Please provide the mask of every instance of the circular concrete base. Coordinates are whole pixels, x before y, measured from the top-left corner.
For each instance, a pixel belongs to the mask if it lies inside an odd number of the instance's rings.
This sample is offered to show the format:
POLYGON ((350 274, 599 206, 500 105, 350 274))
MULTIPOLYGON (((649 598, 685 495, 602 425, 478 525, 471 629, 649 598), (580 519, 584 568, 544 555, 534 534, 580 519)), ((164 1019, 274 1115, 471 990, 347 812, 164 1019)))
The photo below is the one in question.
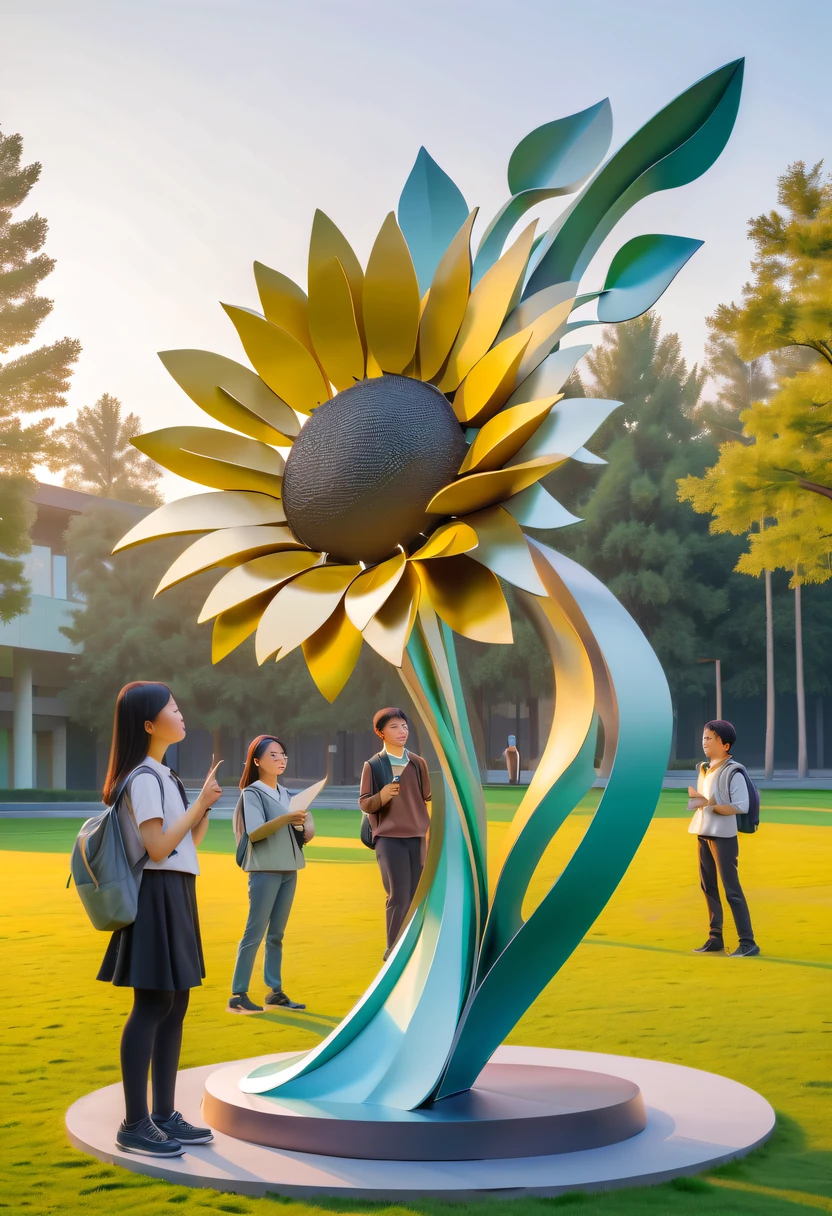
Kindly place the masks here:
POLYGON ((404 1111, 380 1105, 335 1103, 246 1094, 240 1090, 240 1081, 251 1071, 249 1065, 239 1062, 214 1071, 206 1081, 202 1115, 212 1128, 235 1138, 274 1148, 328 1156, 399 1161, 457 1161, 539 1156, 597 1148, 625 1140, 645 1130, 647 1112, 637 1083, 602 1073, 529 1064, 488 1063, 472 1089, 416 1111, 404 1111))
MULTIPOLYGON (((545 1077, 553 1068, 600 1072, 629 1081, 641 1091, 646 1111, 646 1127, 629 1139, 608 1146, 529 1157, 476 1160, 393 1161, 350 1158, 270 1148, 216 1132, 215 1142, 175 1160, 162 1162, 121 1153, 113 1139, 124 1112, 121 1085, 110 1086, 82 1098, 69 1109, 66 1120, 70 1142, 99 1159, 172 1182, 256 1196, 270 1192, 298 1198, 320 1195, 398 1201, 427 1197, 465 1200, 485 1195, 505 1198, 524 1194, 555 1195, 568 1190, 599 1190, 661 1182, 678 1175, 693 1174, 745 1154, 766 1141, 776 1120, 771 1106, 756 1092, 720 1076, 662 1062, 592 1053, 503 1046, 493 1055, 493 1064, 537 1067, 545 1077)), ((198 1122, 204 1087, 218 1067, 209 1065, 179 1074, 177 1104, 186 1118, 198 1122)), ((239 1062, 239 1069, 248 1071, 266 1061, 263 1057, 239 1062)))

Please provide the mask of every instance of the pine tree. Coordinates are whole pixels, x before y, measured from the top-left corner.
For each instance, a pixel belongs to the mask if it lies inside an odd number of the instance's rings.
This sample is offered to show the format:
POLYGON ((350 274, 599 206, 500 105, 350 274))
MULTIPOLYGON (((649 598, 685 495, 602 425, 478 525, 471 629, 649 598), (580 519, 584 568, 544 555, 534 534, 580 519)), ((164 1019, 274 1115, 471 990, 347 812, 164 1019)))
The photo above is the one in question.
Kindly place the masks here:
POLYGON ((139 417, 134 413, 123 414, 122 402, 106 392, 92 407, 82 408, 74 421, 54 433, 52 452, 47 460, 51 470, 64 472, 64 484, 78 490, 108 498, 148 505, 159 505, 162 500, 158 487, 162 472, 159 466, 132 446, 131 439, 140 434, 143 428, 139 417))
POLYGON ((684 363, 677 334, 661 335, 659 317, 650 313, 615 329, 586 360, 592 381, 584 383, 587 395, 623 402, 593 437, 588 447, 609 462, 605 467, 569 465, 546 479, 549 490, 584 521, 552 534, 548 541, 587 567, 608 586, 640 625, 661 660, 675 700, 708 687, 709 673, 696 662, 710 653, 708 638, 714 623, 730 606, 724 577, 705 527, 690 509, 677 502, 675 481, 685 473, 703 470, 717 453, 712 441, 694 419, 705 376, 684 363))
MULTIPOLYGON (((46 413, 66 405, 65 394, 74 363, 80 352, 80 342, 66 338, 50 345, 29 351, 6 363, 0 363, 0 620, 7 621, 27 610, 30 592, 20 557, 30 550, 29 532, 35 513, 30 501, 34 488, 33 469, 47 448, 53 419, 46 413)), ((22 165, 22 136, 0 134, 0 355, 29 344, 52 307, 52 301, 38 294, 38 287, 54 268, 54 260, 41 252, 47 233, 47 221, 38 214, 14 221, 15 210, 23 206, 41 174, 41 164, 22 165)))

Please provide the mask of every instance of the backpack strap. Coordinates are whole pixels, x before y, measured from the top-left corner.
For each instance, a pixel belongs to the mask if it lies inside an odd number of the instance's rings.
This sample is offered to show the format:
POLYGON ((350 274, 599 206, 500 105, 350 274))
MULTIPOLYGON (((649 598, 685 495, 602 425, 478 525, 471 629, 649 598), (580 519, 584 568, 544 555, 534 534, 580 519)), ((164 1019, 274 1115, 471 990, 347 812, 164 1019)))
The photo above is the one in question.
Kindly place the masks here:
POLYGON ((391 783, 393 779, 392 767, 386 754, 382 751, 371 757, 368 762, 373 776, 373 793, 378 793, 382 789, 384 785, 391 783))

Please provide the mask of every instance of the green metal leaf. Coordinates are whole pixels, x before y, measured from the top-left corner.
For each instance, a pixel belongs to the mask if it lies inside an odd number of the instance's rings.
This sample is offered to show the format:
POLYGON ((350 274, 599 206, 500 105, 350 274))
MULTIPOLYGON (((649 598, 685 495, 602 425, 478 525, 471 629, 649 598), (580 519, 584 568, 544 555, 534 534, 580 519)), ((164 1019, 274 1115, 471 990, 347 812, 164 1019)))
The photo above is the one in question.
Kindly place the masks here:
POLYGON ((579 188, 597 167, 609 148, 612 134, 612 113, 608 98, 587 109, 541 126, 520 141, 511 156, 508 168, 508 182, 512 195, 492 220, 482 238, 475 260, 472 281, 474 286, 500 256, 507 238, 518 220, 532 207, 551 198, 570 193, 579 188))
POLYGON ((516 195, 526 190, 543 189, 559 194, 569 193, 578 188, 598 166, 608 151, 612 136, 612 113, 609 100, 605 99, 587 109, 540 126, 523 138, 511 154, 508 167, 508 183, 511 194, 516 195))
POLYGON ((725 147, 736 117, 741 92, 744 61, 739 58, 698 81, 654 117, 613 156, 551 228, 525 290, 530 295, 554 283, 579 278, 607 235, 621 218, 637 201, 655 192, 680 186, 695 180, 711 166, 725 147))
POLYGON ((440 259, 470 212, 461 191, 422 146, 401 194, 398 207, 398 222, 407 242, 417 274, 421 294, 429 288, 440 259))
POLYGON ((699 240, 671 235, 651 234, 638 236, 625 244, 613 258, 598 304, 597 314, 599 322, 608 323, 623 322, 637 317, 652 307, 661 296, 684 265, 703 243, 699 240))

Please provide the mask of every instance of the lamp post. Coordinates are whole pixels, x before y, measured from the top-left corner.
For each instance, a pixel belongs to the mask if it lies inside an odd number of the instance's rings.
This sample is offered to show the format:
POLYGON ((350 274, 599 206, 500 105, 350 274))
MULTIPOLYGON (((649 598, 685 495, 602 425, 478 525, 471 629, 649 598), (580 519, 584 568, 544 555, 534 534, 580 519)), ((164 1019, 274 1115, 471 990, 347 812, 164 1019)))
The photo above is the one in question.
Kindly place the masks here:
POLYGON ((716 719, 722 719, 722 693, 721 670, 721 659, 704 658, 696 661, 699 663, 715 663, 716 705, 716 719))

